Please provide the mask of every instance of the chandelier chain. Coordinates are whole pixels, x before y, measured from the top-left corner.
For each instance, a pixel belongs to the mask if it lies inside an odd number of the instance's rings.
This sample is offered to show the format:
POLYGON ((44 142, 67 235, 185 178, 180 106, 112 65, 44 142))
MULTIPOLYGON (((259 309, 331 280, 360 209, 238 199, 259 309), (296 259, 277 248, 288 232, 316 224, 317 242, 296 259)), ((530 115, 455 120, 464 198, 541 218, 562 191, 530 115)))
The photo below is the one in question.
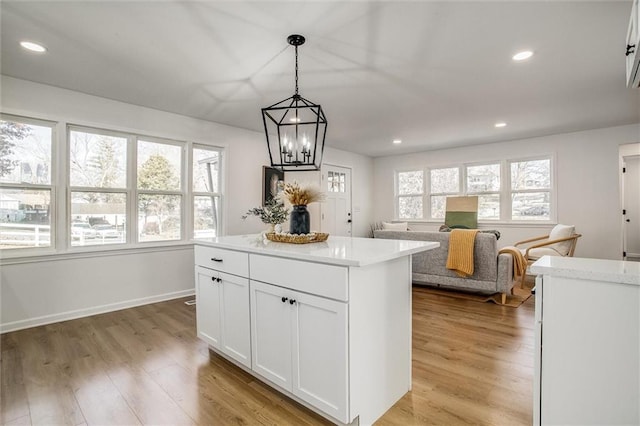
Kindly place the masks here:
POLYGON ((298 95, 298 46, 295 46, 295 94, 298 95))

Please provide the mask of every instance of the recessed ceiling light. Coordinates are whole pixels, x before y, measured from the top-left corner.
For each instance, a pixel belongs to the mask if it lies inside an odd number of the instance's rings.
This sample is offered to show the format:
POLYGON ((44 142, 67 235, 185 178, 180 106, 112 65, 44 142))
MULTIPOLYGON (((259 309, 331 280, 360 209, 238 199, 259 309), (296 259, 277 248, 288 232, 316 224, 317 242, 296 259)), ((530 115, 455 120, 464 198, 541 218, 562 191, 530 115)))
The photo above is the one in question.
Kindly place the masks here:
POLYGON ((531 51, 521 51, 512 56, 512 59, 515 61, 522 61, 528 59, 533 56, 533 52, 531 51))
POLYGON ((20 44, 23 48, 34 52, 41 53, 46 52, 47 48, 42 45, 34 42, 26 41, 21 41, 20 44))
POLYGON ((494 127, 499 128, 507 127, 505 126, 508 125, 504 122, 498 122, 494 124, 494 127))
POLYGON ((393 142, 393 144, 401 144, 402 142, 402 140, 398 139, 394 139, 393 142))

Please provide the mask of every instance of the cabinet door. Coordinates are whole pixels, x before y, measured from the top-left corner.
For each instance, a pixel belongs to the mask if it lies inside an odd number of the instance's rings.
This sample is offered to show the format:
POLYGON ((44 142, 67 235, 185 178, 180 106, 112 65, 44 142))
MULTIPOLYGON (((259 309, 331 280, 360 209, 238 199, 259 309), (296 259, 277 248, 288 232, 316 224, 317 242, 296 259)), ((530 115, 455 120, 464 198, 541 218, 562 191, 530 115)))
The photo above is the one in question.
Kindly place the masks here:
POLYGON ((201 267, 196 267, 195 271, 196 279, 196 300, 197 336, 215 348, 220 348, 221 336, 221 324, 220 305, 221 299, 220 290, 220 286, 216 279, 218 274, 217 272, 201 267))
POLYGON ((222 280, 219 284, 221 291, 221 314, 222 318, 221 325, 222 329, 221 350, 234 359, 249 368, 251 367, 250 330, 249 285, 248 279, 220 273, 220 277, 222 280))
POLYGON ((292 306, 289 302, 291 291, 282 288, 254 281, 250 281, 251 303, 252 366, 254 371, 275 384, 291 392, 291 333, 290 329, 292 306))
POLYGON ((343 422, 348 424, 347 411, 347 367, 348 363, 347 342, 347 308, 345 303, 301 293, 294 293, 295 308, 292 312, 292 346, 293 376, 292 391, 295 395, 343 422))

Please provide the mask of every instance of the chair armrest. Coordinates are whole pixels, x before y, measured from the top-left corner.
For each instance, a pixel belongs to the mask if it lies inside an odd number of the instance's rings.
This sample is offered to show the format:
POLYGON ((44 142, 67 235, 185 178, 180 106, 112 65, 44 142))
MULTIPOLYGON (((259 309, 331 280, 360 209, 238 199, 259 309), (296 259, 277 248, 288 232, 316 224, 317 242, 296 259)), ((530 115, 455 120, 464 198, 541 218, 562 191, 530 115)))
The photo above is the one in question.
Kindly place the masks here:
POLYGON ((535 241, 537 241, 550 238, 549 237, 549 235, 544 235, 546 236, 537 237, 530 239, 520 241, 515 243, 514 246, 518 246, 519 244, 523 244, 535 241))
POLYGON ((557 243, 572 240, 577 240, 577 238, 581 237, 581 234, 573 234, 571 236, 543 242, 532 245, 526 249, 525 255, 525 259, 528 259, 529 251, 532 249, 548 246, 557 243))

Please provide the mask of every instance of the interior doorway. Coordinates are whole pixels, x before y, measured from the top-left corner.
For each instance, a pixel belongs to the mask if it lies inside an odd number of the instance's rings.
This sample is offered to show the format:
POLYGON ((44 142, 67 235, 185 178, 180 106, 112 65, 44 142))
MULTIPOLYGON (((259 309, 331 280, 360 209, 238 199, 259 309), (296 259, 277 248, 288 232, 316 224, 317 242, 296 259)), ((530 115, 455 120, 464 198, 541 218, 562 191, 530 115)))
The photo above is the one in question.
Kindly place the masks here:
POLYGON ((321 203, 321 228, 323 232, 338 236, 352 236, 351 187, 351 169, 337 166, 330 165, 325 163, 322 167, 321 178, 322 184, 326 192, 326 198, 325 202, 321 203))
POLYGON ((623 220, 622 225, 623 259, 630 261, 640 261, 640 144, 621 145, 621 164, 622 168, 621 181, 622 216, 623 220))

